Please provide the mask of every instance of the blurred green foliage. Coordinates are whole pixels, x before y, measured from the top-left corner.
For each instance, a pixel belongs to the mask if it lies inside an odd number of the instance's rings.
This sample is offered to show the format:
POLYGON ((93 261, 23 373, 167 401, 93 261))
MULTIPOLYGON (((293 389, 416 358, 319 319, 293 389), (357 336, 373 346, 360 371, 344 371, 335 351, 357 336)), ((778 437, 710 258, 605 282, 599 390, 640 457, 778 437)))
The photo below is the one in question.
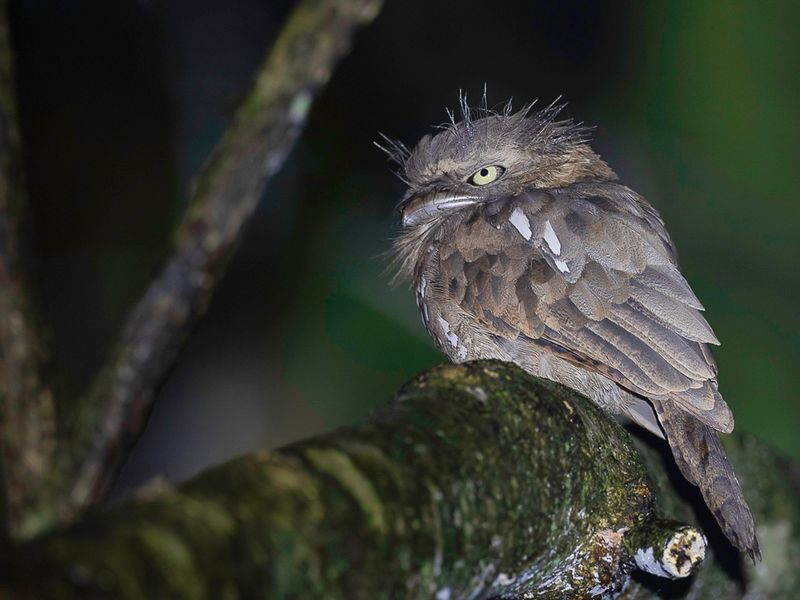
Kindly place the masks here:
POLYGON ((638 122, 651 147, 654 183, 660 207, 679 247, 685 272, 707 307, 708 315, 723 344, 715 353, 719 363, 721 388, 737 417, 737 424, 798 457, 800 453, 800 318, 795 304, 800 290, 799 188, 800 120, 798 113, 800 42, 797 29, 800 4, 775 2, 687 2, 653 5, 642 30, 648 42, 640 69, 642 74, 632 115, 638 122))

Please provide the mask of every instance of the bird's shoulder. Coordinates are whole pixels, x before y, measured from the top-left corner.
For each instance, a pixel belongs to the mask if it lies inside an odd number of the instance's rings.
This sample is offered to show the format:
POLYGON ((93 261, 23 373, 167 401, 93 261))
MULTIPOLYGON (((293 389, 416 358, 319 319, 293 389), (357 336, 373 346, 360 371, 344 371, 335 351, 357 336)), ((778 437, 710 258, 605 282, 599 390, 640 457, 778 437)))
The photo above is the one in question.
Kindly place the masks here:
POLYGON ((530 287, 545 304, 553 304, 574 290, 578 294, 588 284, 610 302, 622 302, 630 296, 631 279, 647 280, 655 287, 657 275, 673 284, 671 292, 684 304, 697 309, 703 308, 677 269, 675 250, 660 216, 645 200, 626 187, 613 182, 598 182, 553 189, 537 189, 483 203, 450 220, 441 236, 440 253, 441 271, 450 285, 451 295, 471 303, 478 302, 481 309, 499 307, 505 301, 521 300, 499 293, 509 288, 530 287))

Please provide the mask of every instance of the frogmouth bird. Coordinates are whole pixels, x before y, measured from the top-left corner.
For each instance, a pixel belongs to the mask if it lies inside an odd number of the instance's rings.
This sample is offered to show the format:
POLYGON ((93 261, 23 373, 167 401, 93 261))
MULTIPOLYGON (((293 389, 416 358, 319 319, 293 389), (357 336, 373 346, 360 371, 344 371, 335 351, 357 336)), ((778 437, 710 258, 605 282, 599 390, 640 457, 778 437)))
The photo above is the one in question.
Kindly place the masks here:
POLYGON ((718 370, 708 345, 720 343, 702 313, 704 309, 678 268, 676 251, 660 215, 646 199, 618 181, 617 175, 588 144, 587 127, 557 117, 562 107, 555 104, 536 112, 531 104, 514 113, 509 104, 502 110, 470 109, 462 99, 460 121, 450 112, 450 122, 434 135, 425 135, 411 151, 397 141, 383 148, 402 166, 399 174, 409 187, 400 207, 402 229, 394 245, 400 271, 412 280, 423 322, 438 347, 454 362, 491 358, 514 362, 532 375, 556 381, 582 393, 610 413, 625 415, 657 436, 667 439, 682 476, 699 488, 709 508, 732 545, 754 557, 760 556, 752 515, 716 432, 731 433, 735 419, 718 389, 718 370))

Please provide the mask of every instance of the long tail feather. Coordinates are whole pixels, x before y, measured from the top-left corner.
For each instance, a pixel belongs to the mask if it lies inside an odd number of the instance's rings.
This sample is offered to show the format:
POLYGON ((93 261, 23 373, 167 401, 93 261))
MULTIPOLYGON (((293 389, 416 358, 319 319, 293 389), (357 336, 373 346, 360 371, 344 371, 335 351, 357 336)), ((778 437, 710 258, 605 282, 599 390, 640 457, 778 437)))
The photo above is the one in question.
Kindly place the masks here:
POLYGON ((705 501, 725 535, 736 548, 749 554, 752 559, 762 559, 750 509, 743 495, 741 487, 728 460, 716 431, 680 409, 667 400, 659 401, 653 400, 653 404, 665 433, 678 467, 685 478, 699 488, 705 501))

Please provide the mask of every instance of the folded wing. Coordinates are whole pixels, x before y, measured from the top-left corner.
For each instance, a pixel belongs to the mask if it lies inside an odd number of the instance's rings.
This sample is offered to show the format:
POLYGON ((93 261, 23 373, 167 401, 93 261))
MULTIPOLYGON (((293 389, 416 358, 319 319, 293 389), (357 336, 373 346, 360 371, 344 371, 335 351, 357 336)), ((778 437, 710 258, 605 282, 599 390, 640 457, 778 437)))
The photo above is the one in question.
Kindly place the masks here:
POLYGON ((733 430, 733 417, 717 388, 717 369, 707 345, 719 343, 702 314, 702 306, 677 268, 675 251, 657 213, 631 190, 615 183, 577 185, 559 190, 529 192, 482 205, 457 223, 440 250, 441 267, 451 297, 498 336, 513 339, 522 336, 557 347, 565 357, 586 368, 599 371, 633 393, 647 397, 665 399, 719 432, 733 430))

